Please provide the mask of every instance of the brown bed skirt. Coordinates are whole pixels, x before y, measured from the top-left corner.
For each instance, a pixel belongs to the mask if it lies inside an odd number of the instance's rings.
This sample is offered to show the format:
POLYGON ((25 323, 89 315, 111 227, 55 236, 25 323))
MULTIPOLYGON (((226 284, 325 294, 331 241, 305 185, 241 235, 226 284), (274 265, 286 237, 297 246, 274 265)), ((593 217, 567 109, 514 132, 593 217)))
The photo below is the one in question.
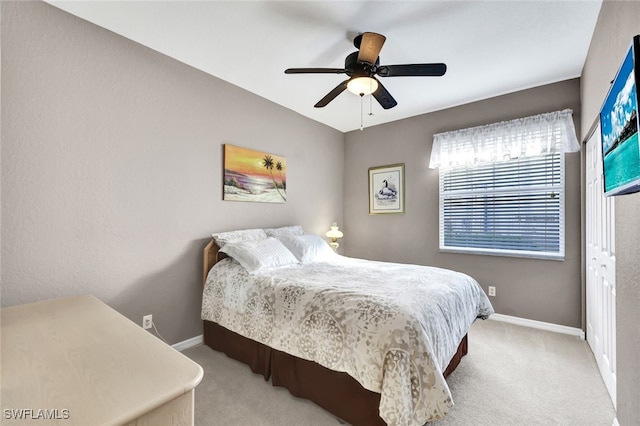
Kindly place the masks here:
MULTIPOLYGON (((270 378, 273 386, 281 386, 287 388, 292 395, 310 400, 341 419, 355 426, 365 426, 386 425, 377 413, 380 401, 380 394, 363 388, 358 382, 346 373, 330 370, 314 362, 298 358, 242 336, 210 321, 204 321, 204 343, 213 349, 224 353, 231 358, 247 364, 254 373, 262 375, 266 381, 270 378)), ((465 335, 460 344, 456 353, 444 373, 445 378, 456 368, 463 356, 467 354, 467 336, 465 335)))

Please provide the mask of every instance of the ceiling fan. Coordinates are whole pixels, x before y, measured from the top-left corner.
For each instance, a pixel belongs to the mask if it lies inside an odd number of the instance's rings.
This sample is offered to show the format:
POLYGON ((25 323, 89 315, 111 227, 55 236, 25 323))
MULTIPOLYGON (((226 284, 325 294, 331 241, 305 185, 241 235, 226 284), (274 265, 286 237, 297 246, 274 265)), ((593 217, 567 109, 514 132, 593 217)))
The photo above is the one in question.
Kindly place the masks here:
POLYGON ((285 74, 310 74, 314 73, 347 74, 349 78, 341 83, 313 106, 317 108, 324 107, 346 89, 361 96, 372 94, 384 109, 393 108, 398 103, 380 82, 374 77, 431 76, 441 76, 445 74, 447 68, 445 63, 392 65, 380 65, 379 53, 386 39, 383 35, 371 32, 365 32, 355 37, 353 42, 358 51, 350 54, 346 57, 344 68, 290 68, 285 70, 285 74))

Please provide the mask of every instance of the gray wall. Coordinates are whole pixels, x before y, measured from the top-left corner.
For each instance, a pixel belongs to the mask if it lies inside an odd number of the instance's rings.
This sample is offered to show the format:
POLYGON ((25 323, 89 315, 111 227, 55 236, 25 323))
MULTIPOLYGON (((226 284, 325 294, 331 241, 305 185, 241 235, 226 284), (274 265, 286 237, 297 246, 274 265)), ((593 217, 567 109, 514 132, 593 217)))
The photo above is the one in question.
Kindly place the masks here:
MULTIPOLYGON (((636 193, 615 198, 616 221, 615 225, 616 249, 616 295, 617 383, 617 418, 621 426, 640 425, 640 334, 637 329, 640 322, 640 223, 640 193, 636 193)), ((640 34, 640 2, 622 1, 605 1, 601 10, 582 75, 582 136, 585 137, 589 127, 597 117, 612 80, 634 35, 640 34)))
POLYGON ((308 232, 325 233, 332 221, 342 222, 343 134, 41 2, 1 2, 2 98, 1 161, 2 201, 1 230, 1 288, 2 306, 90 292, 139 324, 144 314, 153 314, 158 329, 171 344, 201 334, 201 251, 212 231, 301 223, 308 232), (225 142, 286 156, 287 162, 288 200, 286 204, 266 204, 222 201, 222 147, 225 142))
POLYGON ((464 272, 476 278, 486 291, 489 285, 496 286, 497 297, 490 298, 497 312, 504 314, 575 327, 581 327, 580 234, 580 154, 576 153, 566 154, 566 216, 565 261, 558 261, 447 253, 439 253, 438 226, 438 171, 428 168, 433 134, 569 108, 573 109, 576 129, 580 129, 579 79, 573 79, 386 124, 348 133, 345 139, 345 174, 344 229, 348 256, 440 266, 464 272), (405 162, 406 192, 406 215, 368 215, 368 167, 405 162))

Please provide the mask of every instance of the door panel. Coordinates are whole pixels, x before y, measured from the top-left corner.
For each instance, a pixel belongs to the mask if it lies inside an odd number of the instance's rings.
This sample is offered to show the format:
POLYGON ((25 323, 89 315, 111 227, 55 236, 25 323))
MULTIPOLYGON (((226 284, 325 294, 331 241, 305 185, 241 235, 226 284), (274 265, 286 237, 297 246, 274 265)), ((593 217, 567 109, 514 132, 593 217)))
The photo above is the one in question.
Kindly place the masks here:
POLYGON ((601 374, 614 404, 616 404, 616 338, 615 310, 616 300, 615 273, 615 201, 613 197, 605 197, 603 193, 602 168, 600 141, 600 128, 598 127, 587 142, 586 147, 586 280, 586 296, 587 340, 594 354, 601 374))

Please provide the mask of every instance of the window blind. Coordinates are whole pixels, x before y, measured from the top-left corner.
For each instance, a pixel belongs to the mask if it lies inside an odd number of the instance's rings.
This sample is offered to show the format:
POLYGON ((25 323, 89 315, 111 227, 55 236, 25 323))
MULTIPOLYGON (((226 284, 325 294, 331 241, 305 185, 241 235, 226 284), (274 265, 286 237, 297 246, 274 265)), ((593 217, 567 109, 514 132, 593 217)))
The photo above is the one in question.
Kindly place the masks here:
POLYGON ((454 251, 530 257, 564 258, 564 155, 558 151, 545 154, 471 166, 459 166, 440 170, 440 249, 444 251, 454 251))

